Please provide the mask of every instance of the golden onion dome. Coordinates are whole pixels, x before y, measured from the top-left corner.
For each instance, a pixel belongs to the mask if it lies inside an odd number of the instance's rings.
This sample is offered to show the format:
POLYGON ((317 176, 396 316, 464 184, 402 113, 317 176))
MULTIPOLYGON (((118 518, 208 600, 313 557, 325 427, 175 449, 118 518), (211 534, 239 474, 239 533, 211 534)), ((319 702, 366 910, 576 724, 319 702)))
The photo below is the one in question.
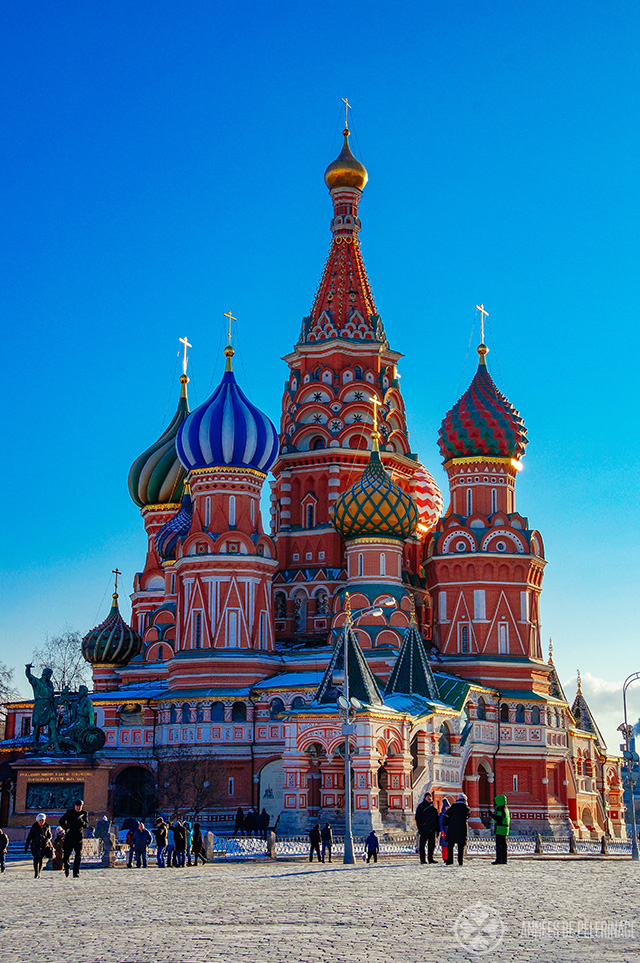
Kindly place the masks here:
POLYGON ((354 157, 350 149, 348 140, 350 131, 346 126, 344 130, 344 143, 341 153, 327 168, 324 176, 326 184, 330 191, 335 188, 344 187, 356 188, 362 191, 368 180, 368 174, 363 164, 354 157))
POLYGON ((377 446, 377 441, 374 437, 374 445, 367 467, 357 482, 337 499, 331 515, 331 520, 334 527, 343 538, 348 539, 364 537, 406 539, 414 533, 418 525, 418 512, 413 499, 391 480, 381 461, 377 446))

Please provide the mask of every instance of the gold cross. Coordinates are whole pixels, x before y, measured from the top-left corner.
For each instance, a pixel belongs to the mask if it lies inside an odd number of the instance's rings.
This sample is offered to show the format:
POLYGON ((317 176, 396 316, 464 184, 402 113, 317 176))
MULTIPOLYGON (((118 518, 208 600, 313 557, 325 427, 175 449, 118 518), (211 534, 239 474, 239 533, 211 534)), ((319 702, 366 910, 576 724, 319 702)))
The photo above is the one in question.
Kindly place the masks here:
POLYGON ((484 305, 482 304, 479 305, 475 304, 476 310, 480 311, 481 315, 481 343, 484 344, 484 317, 489 316, 488 312, 484 309, 484 305))
POLYGON ((231 321, 237 321, 237 318, 234 317, 230 311, 222 314, 228 318, 228 340, 229 346, 231 343, 231 321))
POLYGON ((114 571, 113 569, 111 573, 115 575, 115 593, 117 593, 118 585, 118 576, 122 574, 122 572, 116 568, 114 571))
POLYGON ((348 109, 352 109, 350 104, 348 103, 348 99, 346 98, 342 98, 342 100, 345 105, 345 128, 349 129, 348 128, 348 109))
POLYGON ((373 431, 377 433, 377 408, 381 403, 376 396, 370 396, 369 400, 371 401, 374 407, 373 424, 373 431))
POLYGON ((183 375, 187 376, 186 375, 187 367, 187 348, 192 346, 188 341, 187 337, 179 338, 179 341, 183 344, 184 348, 183 357, 183 375))

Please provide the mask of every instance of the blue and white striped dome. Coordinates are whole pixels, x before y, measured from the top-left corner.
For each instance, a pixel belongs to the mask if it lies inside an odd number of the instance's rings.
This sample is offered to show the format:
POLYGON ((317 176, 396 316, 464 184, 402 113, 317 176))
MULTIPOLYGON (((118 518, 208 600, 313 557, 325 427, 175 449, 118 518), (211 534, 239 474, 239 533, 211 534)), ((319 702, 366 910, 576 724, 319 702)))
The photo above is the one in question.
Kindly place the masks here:
POLYGON ((274 463, 279 451, 278 435, 275 427, 265 414, 251 404, 236 382, 231 366, 232 347, 225 350, 228 359, 227 368, 220 384, 209 399, 190 414, 180 426, 176 439, 176 448, 180 461, 188 470, 222 466, 252 469, 266 474, 274 463))

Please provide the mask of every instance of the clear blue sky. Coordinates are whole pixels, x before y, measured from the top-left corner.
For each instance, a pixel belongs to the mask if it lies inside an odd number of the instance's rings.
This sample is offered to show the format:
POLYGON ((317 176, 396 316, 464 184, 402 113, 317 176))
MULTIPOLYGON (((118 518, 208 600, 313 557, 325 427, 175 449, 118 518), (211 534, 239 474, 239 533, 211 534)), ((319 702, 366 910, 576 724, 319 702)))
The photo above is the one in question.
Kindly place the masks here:
POLYGON ((488 3, 286 2, 50 2, 14 3, 3 6, 3 53, 0 59, 3 213, 0 260, 4 324, 5 495, 0 659, 21 667, 43 636, 70 626, 84 633, 107 614, 112 567, 120 566, 127 587, 144 560, 144 531, 125 484, 130 463, 162 430, 177 403, 177 339, 186 333, 192 343, 191 406, 203 401, 222 372, 222 312, 231 308, 239 320, 237 374, 252 398, 278 423, 285 365, 278 359, 292 347, 314 295, 329 245, 330 203, 322 173, 339 149, 343 96, 353 104, 354 150, 370 171, 360 210, 365 262, 391 345, 406 354, 400 370, 414 449, 444 485, 436 442, 439 421, 469 382, 474 369, 474 303, 488 307, 491 374, 525 418, 530 440, 518 484, 517 507, 542 531, 549 561, 543 591, 543 636, 552 635, 562 679, 591 672, 594 701, 607 691, 611 743, 618 702, 614 683, 639 667, 636 606, 639 573, 637 404, 639 219, 640 9, 636 3, 488 3))

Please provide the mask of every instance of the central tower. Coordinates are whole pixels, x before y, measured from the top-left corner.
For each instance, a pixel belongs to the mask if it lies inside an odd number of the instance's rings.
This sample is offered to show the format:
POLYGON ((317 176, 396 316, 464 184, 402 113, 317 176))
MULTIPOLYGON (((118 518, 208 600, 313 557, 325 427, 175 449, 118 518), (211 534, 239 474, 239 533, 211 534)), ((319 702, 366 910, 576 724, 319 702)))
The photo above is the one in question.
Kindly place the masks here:
MULTIPOLYGON (((272 532, 277 543, 278 569, 274 583, 276 638, 320 643, 329 629, 334 597, 347 578, 344 540, 331 524, 330 512, 339 496, 360 477, 372 450, 373 406, 377 407, 380 459, 396 484, 416 498, 419 507, 421 533, 434 525, 443 505, 435 482, 410 450, 403 399, 399 387, 397 365, 402 355, 389 347, 361 255, 359 205, 369 175, 349 147, 349 129, 345 125, 343 149, 324 173, 333 204, 330 250, 310 314, 303 319, 301 335, 292 353, 284 357, 290 370, 283 394, 279 457, 273 469, 272 498, 272 532)), ((414 586, 420 625, 429 625, 428 594, 420 575, 419 538, 407 538, 402 553, 402 576, 414 586)))

